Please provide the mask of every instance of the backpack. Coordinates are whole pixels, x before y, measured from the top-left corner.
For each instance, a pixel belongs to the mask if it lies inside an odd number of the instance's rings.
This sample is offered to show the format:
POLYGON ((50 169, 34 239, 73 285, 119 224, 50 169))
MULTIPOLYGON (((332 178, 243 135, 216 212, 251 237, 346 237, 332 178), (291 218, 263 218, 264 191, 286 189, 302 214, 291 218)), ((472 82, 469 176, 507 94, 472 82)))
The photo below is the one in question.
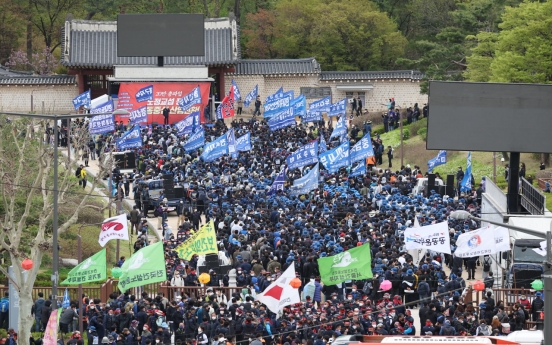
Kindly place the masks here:
POLYGON ((478 335, 490 336, 489 335, 491 334, 487 325, 483 325, 483 324, 478 327, 478 335))
POLYGON ((537 298, 533 300, 533 312, 536 312, 542 310, 544 306, 544 301, 542 299, 538 298, 537 298))
POLYGON ((161 215, 160 211, 160 207, 158 207, 154 209, 154 217, 160 217, 161 215))
POLYGON ((0 312, 5 312, 9 311, 9 299, 5 298, 1 300, 0 301, 0 312))
POLYGON ((75 176, 78 178, 82 177, 81 176, 81 172, 82 168, 80 167, 78 167, 75 172, 75 176))
POLYGON ((491 263, 489 258, 487 257, 484 258, 483 267, 483 272, 489 272, 490 270, 490 265, 491 263))

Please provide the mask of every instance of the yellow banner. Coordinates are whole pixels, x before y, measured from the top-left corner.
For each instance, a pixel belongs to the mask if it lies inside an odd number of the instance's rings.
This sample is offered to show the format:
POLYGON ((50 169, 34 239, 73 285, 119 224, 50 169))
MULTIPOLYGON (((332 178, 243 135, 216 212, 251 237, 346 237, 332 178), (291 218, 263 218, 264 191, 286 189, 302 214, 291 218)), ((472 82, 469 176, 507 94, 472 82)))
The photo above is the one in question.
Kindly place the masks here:
POLYGON ((213 220, 204 225, 188 239, 175 249, 181 259, 189 261, 194 254, 200 255, 209 254, 218 254, 218 251, 216 239, 216 235, 213 220))

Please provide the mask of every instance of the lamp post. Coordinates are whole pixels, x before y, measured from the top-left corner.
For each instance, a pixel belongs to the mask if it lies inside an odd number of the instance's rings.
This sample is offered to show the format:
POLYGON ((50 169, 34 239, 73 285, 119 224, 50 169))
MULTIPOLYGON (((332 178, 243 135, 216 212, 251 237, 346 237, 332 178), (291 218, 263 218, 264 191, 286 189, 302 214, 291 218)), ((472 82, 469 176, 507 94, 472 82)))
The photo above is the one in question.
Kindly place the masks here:
MULTIPOLYGON (((59 274, 59 257, 58 234, 59 221, 58 216, 59 193, 58 186, 58 167, 59 163, 58 156, 58 138, 59 132, 58 125, 58 121, 64 119, 69 119, 77 117, 83 117, 83 114, 32 114, 24 113, 0 112, 0 114, 4 114, 10 116, 24 117, 50 121, 54 120, 54 146, 53 169, 53 201, 52 236, 52 274, 51 278, 52 282, 52 301, 57 301, 57 297, 59 274)), ((94 114, 90 114, 87 116, 106 115, 126 115, 130 112, 121 109, 114 112, 94 114)), ((70 142, 70 138, 68 138, 68 142, 70 142)))
MULTIPOLYGON (((551 228, 544 233, 535 230, 483 219, 473 216, 468 211, 455 211, 450 214, 450 218, 461 219, 459 220, 471 219, 484 222, 522 232, 523 233, 546 239, 546 259, 543 263, 543 273, 542 278, 544 285, 544 310, 547 311, 552 310, 552 251, 551 247, 552 239, 552 221, 551 224, 551 228)), ((544 317, 544 345, 548 342, 552 342, 552 316, 544 317)), ((541 218, 551 218, 549 217, 538 217, 541 218)))

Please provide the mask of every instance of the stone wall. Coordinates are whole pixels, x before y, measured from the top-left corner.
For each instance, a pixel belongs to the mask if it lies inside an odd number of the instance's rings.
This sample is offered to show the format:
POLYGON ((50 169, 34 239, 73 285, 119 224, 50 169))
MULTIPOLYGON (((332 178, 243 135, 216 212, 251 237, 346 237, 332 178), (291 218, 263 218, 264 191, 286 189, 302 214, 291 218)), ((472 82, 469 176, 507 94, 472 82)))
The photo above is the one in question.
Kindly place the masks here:
MULTIPOLYGON (((332 102, 335 102, 347 96, 348 91, 355 97, 362 95, 362 91, 352 91, 338 90, 337 85, 351 85, 337 81, 320 81, 317 75, 289 76, 282 77, 255 75, 248 76, 244 75, 226 75, 227 80, 235 79, 243 97, 251 91, 255 85, 259 84, 259 93, 263 102, 266 96, 275 93, 282 85, 285 91, 294 90, 296 96, 298 95, 301 87, 331 87, 332 102)), ((404 109, 417 103, 421 108, 428 99, 427 95, 420 94, 420 88, 419 81, 407 79, 381 79, 375 80, 363 85, 371 85, 374 89, 364 91, 364 105, 371 113, 376 112, 385 111, 389 98, 395 98, 396 105, 404 109)), ((228 81, 226 93, 228 92, 231 84, 228 81)), ((249 109, 244 109, 246 112, 253 109, 252 105, 249 109)), ((307 99, 308 103, 314 100, 307 99)))
POLYGON ((0 85, 0 110, 10 112, 28 112, 33 111, 39 113, 54 113, 61 114, 73 111, 72 101, 78 94, 78 86, 73 84, 69 85, 37 86, 27 85, 0 85), (33 100, 33 107, 31 107, 31 97, 33 100))

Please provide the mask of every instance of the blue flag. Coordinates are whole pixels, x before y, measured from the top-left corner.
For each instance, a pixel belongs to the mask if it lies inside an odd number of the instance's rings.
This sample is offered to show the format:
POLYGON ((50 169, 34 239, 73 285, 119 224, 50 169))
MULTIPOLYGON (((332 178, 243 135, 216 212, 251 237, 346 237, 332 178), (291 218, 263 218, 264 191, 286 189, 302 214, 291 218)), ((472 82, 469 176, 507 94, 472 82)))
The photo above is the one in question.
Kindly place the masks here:
POLYGON ((320 173, 319 172, 319 163, 317 163, 306 175, 294 181, 293 186, 290 187, 290 191, 291 195, 297 195, 309 193, 309 192, 318 188, 318 182, 320 173))
POLYGON ((234 101, 240 100, 242 97, 241 98, 241 93, 236 82, 232 78, 232 84, 234 87, 234 101))
POLYGON ((114 106, 113 99, 112 101, 111 99, 106 102, 90 110, 91 115, 92 114, 105 113, 110 113, 114 111, 114 106))
POLYGON ((69 307, 70 305, 70 299, 68 291, 68 290, 66 287, 64 294, 62 304, 62 308, 65 309, 69 307))
POLYGON ((467 162, 467 167, 463 178, 461 182, 460 187, 461 191, 467 191, 471 190, 472 186, 471 185, 472 165, 471 156, 471 152, 468 153, 467 162))
POLYGON ((205 134, 204 129, 200 127, 197 131, 193 133, 184 145, 184 150, 189 153, 201 147, 205 144, 205 134))
POLYGON ((279 95, 283 93, 283 86, 273 94, 266 97, 268 98, 265 99, 265 103, 270 102, 278 98, 279 95))
POLYGON ((366 168, 366 163, 364 162, 359 162, 356 166, 352 168, 349 174, 350 177, 354 177, 362 175, 365 175, 367 171, 366 168))
POLYGON ((346 116, 340 116, 338 120, 336 126, 333 131, 330 137, 330 138, 337 137, 342 137, 343 135, 348 133, 348 130, 346 122, 346 116))
POLYGON ((319 153, 322 153, 327 151, 327 145, 324 136, 324 135, 321 131, 320 136, 319 153))
POLYGON ((281 112, 281 111, 290 107, 293 97, 293 91, 289 91, 284 93, 282 93, 276 98, 264 104, 264 111, 263 115, 265 118, 269 118, 281 112))
POLYGON ((321 112, 317 110, 309 110, 311 109, 307 110, 305 115, 303 116, 302 116, 301 120, 303 123, 312 122, 317 122, 321 120, 322 120, 322 112, 321 112))
POLYGON ((236 158, 238 156, 238 152, 236 148, 236 142, 234 128, 230 128, 226 133, 227 137, 228 147, 228 153, 232 158, 236 158))
POLYGON ((266 194, 267 196, 275 194, 279 191, 283 191, 284 190, 285 176, 285 171, 287 170, 283 166, 280 172, 276 177, 270 189, 266 194))
POLYGON ((89 124, 89 133, 93 135, 97 134, 101 134, 115 131, 115 126, 114 119, 113 115, 96 115, 91 118, 89 124))
POLYGON ((197 104, 202 104, 201 91, 199 86, 195 87, 190 93, 184 96, 180 99, 178 100, 178 104, 183 112, 185 112, 193 106, 197 104))
POLYGON ((313 141, 297 149, 294 153, 293 153, 286 158, 288 169, 294 169, 302 167, 308 165, 314 164, 318 162, 318 141, 313 141))
POLYGON ((370 137, 370 134, 367 134, 351 148, 350 153, 350 158, 351 164, 358 161, 363 161, 367 158, 375 155, 374 152, 370 137))
POLYGON ((331 104, 331 100, 329 95, 327 97, 317 100, 309 104, 309 110, 314 111, 325 112, 329 112, 331 104))
POLYGON ((185 134, 189 134, 193 132, 195 124, 199 123, 199 119, 200 113, 199 112, 195 112, 190 114, 185 118, 181 121, 175 124, 175 126, 177 130, 177 136, 181 136, 185 134))
POLYGON ((319 155, 319 160, 330 173, 336 172, 339 168, 350 165, 349 153, 350 145, 349 141, 344 142, 344 143, 333 149, 325 152, 319 155))
POLYGON ((202 160, 206 162, 210 162, 228 153, 228 142, 227 135, 226 133, 221 136, 213 141, 208 143, 204 147, 204 151, 201 156, 202 160))
POLYGON ((293 114, 293 107, 289 107, 286 109, 281 111, 273 116, 268 122, 269 127, 270 131, 274 131, 283 128, 296 124, 295 116, 293 114))
POLYGON ((139 108, 131 112, 130 111, 129 120, 131 124, 147 123, 148 119, 147 108, 147 106, 143 106, 139 108))
POLYGON ((117 147, 120 150, 126 150, 132 148, 137 148, 143 146, 141 134, 140 126, 134 126, 134 127, 122 135, 121 138, 116 141, 117 147))
POLYGON ((135 97, 137 102, 153 101, 153 85, 149 85, 140 89, 136 94, 135 97))
POLYGON ((427 164, 428 164, 428 172, 432 172, 434 168, 440 165, 446 164, 447 159, 446 154, 446 150, 440 150, 436 157, 429 160, 427 164))
POLYGON ((250 136, 250 135, 249 131, 248 133, 236 139, 236 147, 238 151, 250 151, 252 148, 250 136))
POLYGON ((89 107, 91 102, 91 95, 90 90, 88 90, 73 99, 73 103, 75 110, 77 110, 82 106, 89 107))
POLYGON ((306 110, 307 112, 306 105, 306 100, 305 96, 301 94, 300 96, 292 100, 290 105, 293 107, 294 115, 295 116, 302 116, 306 115, 306 110))
POLYGON ((258 85, 256 85, 250 93, 246 95, 246 97, 244 101, 244 105, 245 107, 249 107, 250 103, 255 101, 257 97, 258 93, 258 85))
POLYGON ((328 116, 332 117, 334 116, 338 116, 345 115, 346 111, 347 101, 347 99, 345 98, 331 105, 329 110, 328 112, 328 116))

